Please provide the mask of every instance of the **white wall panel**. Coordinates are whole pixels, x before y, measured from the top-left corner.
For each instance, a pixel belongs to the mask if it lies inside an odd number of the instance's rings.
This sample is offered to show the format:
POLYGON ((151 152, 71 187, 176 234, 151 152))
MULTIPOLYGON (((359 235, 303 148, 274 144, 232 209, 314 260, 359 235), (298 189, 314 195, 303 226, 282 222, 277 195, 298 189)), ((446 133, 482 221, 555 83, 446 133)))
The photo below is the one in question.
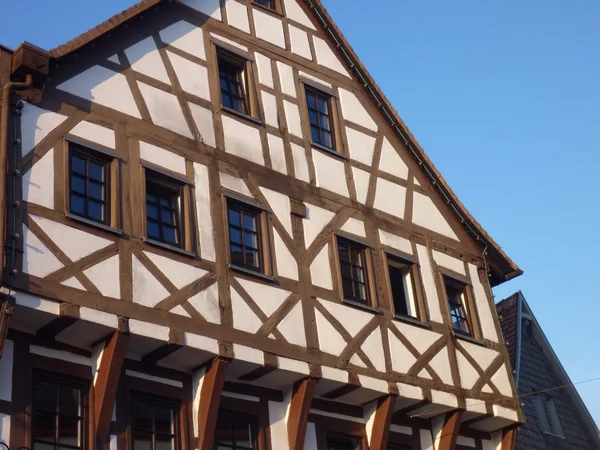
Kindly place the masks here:
POLYGON ((152 119, 153 123, 164 128, 187 137, 193 137, 184 116, 177 97, 173 95, 151 86, 144 83, 138 82, 139 89, 145 101, 152 119))
POLYGON ((84 271, 84 273, 90 280, 100 291, 105 296, 115 298, 121 298, 120 286, 119 256, 116 255, 84 271), (106 281, 110 279, 110 283, 106 281))
POLYGON ((295 173, 295 177, 302 181, 310 182, 310 176, 308 162, 305 149, 296 144, 291 143, 292 156, 293 160, 295 173))
POLYGON ((289 25, 290 39, 292 52, 298 55, 307 59, 312 60, 312 56, 310 48, 309 39, 308 35, 305 31, 293 26, 294 25, 289 25))
POLYGON ((195 190, 196 210, 200 245, 202 258, 211 261, 215 261, 215 251, 213 235, 213 230, 208 173, 206 166, 194 162, 195 190))
POLYGON ((382 145, 381 159, 380 160, 379 169, 394 176, 404 179, 408 179, 409 171, 408 167, 397 152, 392 146, 386 137, 384 137, 382 145))
POLYGON ((377 185, 375 199, 373 206, 377 209, 400 218, 404 218, 406 195, 406 188, 397 184, 388 181, 381 178, 377 179, 377 185))
POLYGON ((346 179, 344 162, 335 157, 329 156, 323 152, 317 150, 313 152, 313 159, 315 167, 317 186, 341 195, 345 197, 349 197, 349 193, 346 179))
POLYGON ((282 139, 272 134, 268 134, 267 137, 272 166, 273 170, 277 171, 284 174, 287 174, 285 155, 284 143, 282 139))
POLYGON ((227 152, 264 166, 264 159, 259 130, 258 129, 244 124, 239 121, 224 115, 222 118, 225 141, 225 148, 227 152))
POLYGON ((181 86, 182 90, 196 96, 210 101, 210 91, 208 77, 208 71, 206 67, 194 63, 182 57, 171 52, 168 52, 168 56, 181 86))
POLYGON ((225 5, 226 7, 227 18, 228 24, 235 28, 239 29, 247 33, 250 33, 250 27, 248 15, 248 11, 246 5, 240 3, 235 0, 227 0, 225 5))
POLYGON ((376 132, 378 128, 376 123, 361 103, 354 93, 340 87, 339 92, 339 96, 344 119, 362 126, 376 132))
POLYGON ((54 149, 52 148, 23 175, 22 180, 22 197, 24 201, 40 205, 50 209, 54 209, 54 149))
POLYGON ((21 114, 22 155, 25 156, 53 130, 66 120, 66 116, 42 109, 32 104, 25 103, 21 114))
POLYGON ((206 57, 203 36, 203 30, 188 22, 182 20, 173 24, 159 32, 160 37, 163 42, 176 48, 204 60, 206 59, 206 57))
POLYGON ((284 63, 277 61, 277 67, 280 80, 281 88, 283 93, 295 98, 297 97, 295 81, 293 72, 292 67, 284 63))
POLYGON ((453 239, 458 240, 458 238, 444 217, 430 198, 418 192, 414 192, 413 197, 413 223, 453 239))
POLYGON ((112 149, 115 149, 115 134, 113 130, 87 121, 82 121, 71 130, 69 134, 76 136, 112 149))
POLYGON ((140 140, 140 157, 141 159, 174 172, 185 175, 186 173, 186 163, 185 158, 177 154, 140 140))
POLYGON ((285 41, 282 21, 279 19, 263 12, 255 8, 254 11, 254 19, 256 34, 258 38, 285 49, 285 41))
POLYGON ((200 12, 217 20, 222 20, 222 17, 219 0, 179 0, 184 4, 200 12))
POLYGON ((148 37, 128 48, 124 50, 131 67, 135 71, 170 85, 170 81, 162 60, 155 43, 153 37, 148 37))

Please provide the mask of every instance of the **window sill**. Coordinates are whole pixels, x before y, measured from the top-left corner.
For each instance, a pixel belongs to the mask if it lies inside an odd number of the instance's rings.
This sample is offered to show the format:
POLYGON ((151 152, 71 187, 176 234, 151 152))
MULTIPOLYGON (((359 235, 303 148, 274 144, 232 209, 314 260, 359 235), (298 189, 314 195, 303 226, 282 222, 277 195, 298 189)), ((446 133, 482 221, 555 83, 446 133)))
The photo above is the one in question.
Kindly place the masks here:
POLYGON ((174 246, 158 241, 152 239, 144 238, 144 242, 150 245, 161 248, 178 253, 191 258, 197 258, 197 254, 193 252, 188 251, 178 247, 174 246))
POLYGON ((225 106, 221 105, 221 109, 225 112, 235 116, 258 125, 262 126, 264 125, 263 121, 254 117, 236 110, 225 106))
POLYGON ((460 333, 453 330, 453 333, 456 338, 467 341, 480 346, 487 347, 484 342, 485 341, 476 338, 470 335, 460 333))
POLYGON ((67 213, 66 216, 70 219, 102 230, 108 232, 117 236, 123 236, 123 230, 114 228, 107 225, 90 220, 72 213, 67 213))
POLYGON ((273 283, 278 283, 276 279, 272 276, 256 271, 239 266, 230 263, 229 268, 235 271, 258 278, 273 283))
POLYGON ((353 300, 346 299, 342 299, 342 303, 352 307, 360 309, 365 310, 378 315, 382 315, 382 311, 380 309, 367 305, 361 303, 353 300))
POLYGON ((331 155, 341 159, 345 160, 349 159, 344 154, 339 152, 332 148, 327 147, 325 146, 311 141, 311 146, 316 149, 327 153, 331 155))
POLYGON ((431 326, 429 324, 418 319, 410 316, 406 316, 402 315, 394 314, 394 319, 413 325, 418 326, 422 328, 429 329, 431 329, 431 326))

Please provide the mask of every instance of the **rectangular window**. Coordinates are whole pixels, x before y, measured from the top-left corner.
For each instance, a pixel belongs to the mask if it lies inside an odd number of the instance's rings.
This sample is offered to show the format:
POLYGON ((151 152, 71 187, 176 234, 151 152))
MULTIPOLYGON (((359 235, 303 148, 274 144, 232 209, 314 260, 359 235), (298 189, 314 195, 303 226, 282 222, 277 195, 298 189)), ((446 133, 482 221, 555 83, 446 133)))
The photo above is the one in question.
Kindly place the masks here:
POLYGON ((133 450, 175 450, 177 445, 177 413, 180 407, 167 400, 134 395, 132 403, 132 418, 131 425, 133 450))
POLYGON ((99 156, 79 145, 70 143, 69 168, 69 213, 105 225, 109 225, 109 171, 110 164, 107 159, 99 156))
POLYGON ((258 119, 258 106, 254 84, 254 76, 252 62, 248 57, 243 56, 221 47, 217 47, 217 58, 219 77, 219 81, 221 96, 221 104, 224 109, 257 119, 258 119))
POLYGON ((215 435, 215 439, 216 449, 221 450, 258 450, 257 439, 256 419, 254 417, 228 411, 219 411, 215 435))
POLYGON ((254 2, 255 3, 264 7, 272 10, 276 10, 276 0, 253 0, 254 2))
POLYGON ((449 307, 452 325, 454 331, 460 334, 474 336, 474 330, 473 311, 471 310, 469 286, 467 284, 446 276, 443 276, 445 290, 449 307))
POLYGON ((146 171, 146 230, 147 238, 158 242, 177 247, 183 247, 182 243, 184 239, 182 225, 183 218, 182 209, 182 196, 183 186, 175 181, 169 180, 153 172, 146 171))
POLYGON ((342 287, 343 295, 344 299, 360 303, 369 306, 370 300, 368 280, 367 257, 367 248, 363 245, 338 237, 337 240, 337 245, 340 267, 342 287))
POLYGON ((328 435, 326 442, 327 442, 327 450, 359 450, 360 446, 359 445, 358 439, 350 437, 344 436, 337 436, 333 437, 328 435))
POLYGON ((84 383, 79 381, 60 377, 54 377, 50 374, 34 373, 34 379, 32 405, 32 438, 33 450, 54 450, 83 449, 85 445, 85 426, 86 416, 84 383))
POLYGON ((251 206, 228 198, 227 205, 227 212, 230 258, 231 265, 236 267, 243 268, 256 272, 267 273, 267 253, 265 250, 265 237, 263 236, 266 218, 263 210, 251 206))
POLYGON ((330 150, 335 150, 335 139, 332 104, 332 99, 331 95, 313 88, 306 86, 305 88, 312 143, 330 150))
POLYGON ((417 266, 410 262, 388 254, 387 261, 390 284, 395 315, 420 319, 417 293, 418 285, 418 280, 416 276, 417 266))
POLYGON ((565 437, 559 417, 555 401, 553 398, 547 395, 540 394, 536 396, 536 406, 541 425, 544 432, 559 437, 563 438, 565 437))

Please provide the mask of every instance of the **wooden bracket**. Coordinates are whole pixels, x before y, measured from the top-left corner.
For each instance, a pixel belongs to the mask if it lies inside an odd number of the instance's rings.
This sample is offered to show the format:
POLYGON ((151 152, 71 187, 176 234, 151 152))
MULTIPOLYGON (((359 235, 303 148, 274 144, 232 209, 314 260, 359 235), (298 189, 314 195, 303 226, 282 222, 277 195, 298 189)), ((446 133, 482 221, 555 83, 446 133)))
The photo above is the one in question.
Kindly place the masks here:
POLYGON ((511 428, 503 431, 501 450, 514 450, 516 447, 517 438, 518 430, 517 428, 511 428))
POLYGON ((378 401, 369 445, 370 450, 386 450, 388 441, 389 433, 393 411, 396 399, 396 396, 388 395, 378 401))
POLYGON ((217 421, 220 401, 224 385, 227 369, 230 361, 219 356, 215 358, 207 369, 203 378, 200 396, 200 402, 198 406, 198 450, 213 450, 215 429, 217 421))
POLYGON ((440 442, 437 450, 455 450, 463 412, 462 410, 456 410, 446 414, 441 433, 440 442))
POLYGON ((291 400, 287 425, 289 446, 289 450, 303 450, 309 414, 314 392, 318 379, 310 377, 296 383, 294 386, 291 400))
POLYGON ((110 429, 112 414, 115 403, 121 373, 129 339, 129 335, 116 330, 105 345, 94 387, 96 437, 97 441, 105 443, 109 441, 110 429))
POLYGON ((7 338, 10 325, 15 308, 15 302, 14 298, 3 295, 0 298, 0 359, 2 356, 5 342, 7 338))

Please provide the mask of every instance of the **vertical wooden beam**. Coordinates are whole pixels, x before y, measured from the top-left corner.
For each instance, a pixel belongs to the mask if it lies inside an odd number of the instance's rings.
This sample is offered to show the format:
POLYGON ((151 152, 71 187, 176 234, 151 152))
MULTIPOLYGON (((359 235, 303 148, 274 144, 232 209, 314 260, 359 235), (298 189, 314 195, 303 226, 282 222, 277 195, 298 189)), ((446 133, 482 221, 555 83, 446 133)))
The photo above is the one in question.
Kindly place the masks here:
POLYGON ((215 430, 218 416, 219 405, 224 384, 229 361, 221 357, 216 357, 207 369, 203 378, 198 409, 198 450, 213 450, 215 430))
POLYGON ((114 408, 122 368, 129 339, 129 335, 120 330, 116 330, 106 344, 102 355, 96 380, 94 385, 96 440, 105 443, 109 441, 110 429, 113 408, 114 408))
POLYGON ((514 450, 516 447, 517 438, 518 430, 517 428, 511 428, 503 431, 503 436, 502 441, 501 450, 514 450))
POLYGON ((294 386, 291 400, 287 425, 289 446, 289 450, 303 450, 310 408, 315 388, 318 381, 316 378, 309 377, 296 383, 294 386))
POLYGON ((393 411, 394 406, 397 396, 389 395, 378 401, 377 408, 375 412, 375 417, 371 434, 370 444, 369 445, 370 450, 386 450, 388 441, 389 433, 393 411))
POLYGON ((5 342, 7 338, 8 332, 14 311, 15 307, 14 305, 14 301, 11 301, 11 297, 6 296, 3 298, 0 297, 0 359, 2 356, 5 342))
POLYGON ((446 414, 443 426, 441 433, 439 445, 437 450, 455 450, 457 438, 458 436, 463 412, 462 410, 458 410, 446 414))

